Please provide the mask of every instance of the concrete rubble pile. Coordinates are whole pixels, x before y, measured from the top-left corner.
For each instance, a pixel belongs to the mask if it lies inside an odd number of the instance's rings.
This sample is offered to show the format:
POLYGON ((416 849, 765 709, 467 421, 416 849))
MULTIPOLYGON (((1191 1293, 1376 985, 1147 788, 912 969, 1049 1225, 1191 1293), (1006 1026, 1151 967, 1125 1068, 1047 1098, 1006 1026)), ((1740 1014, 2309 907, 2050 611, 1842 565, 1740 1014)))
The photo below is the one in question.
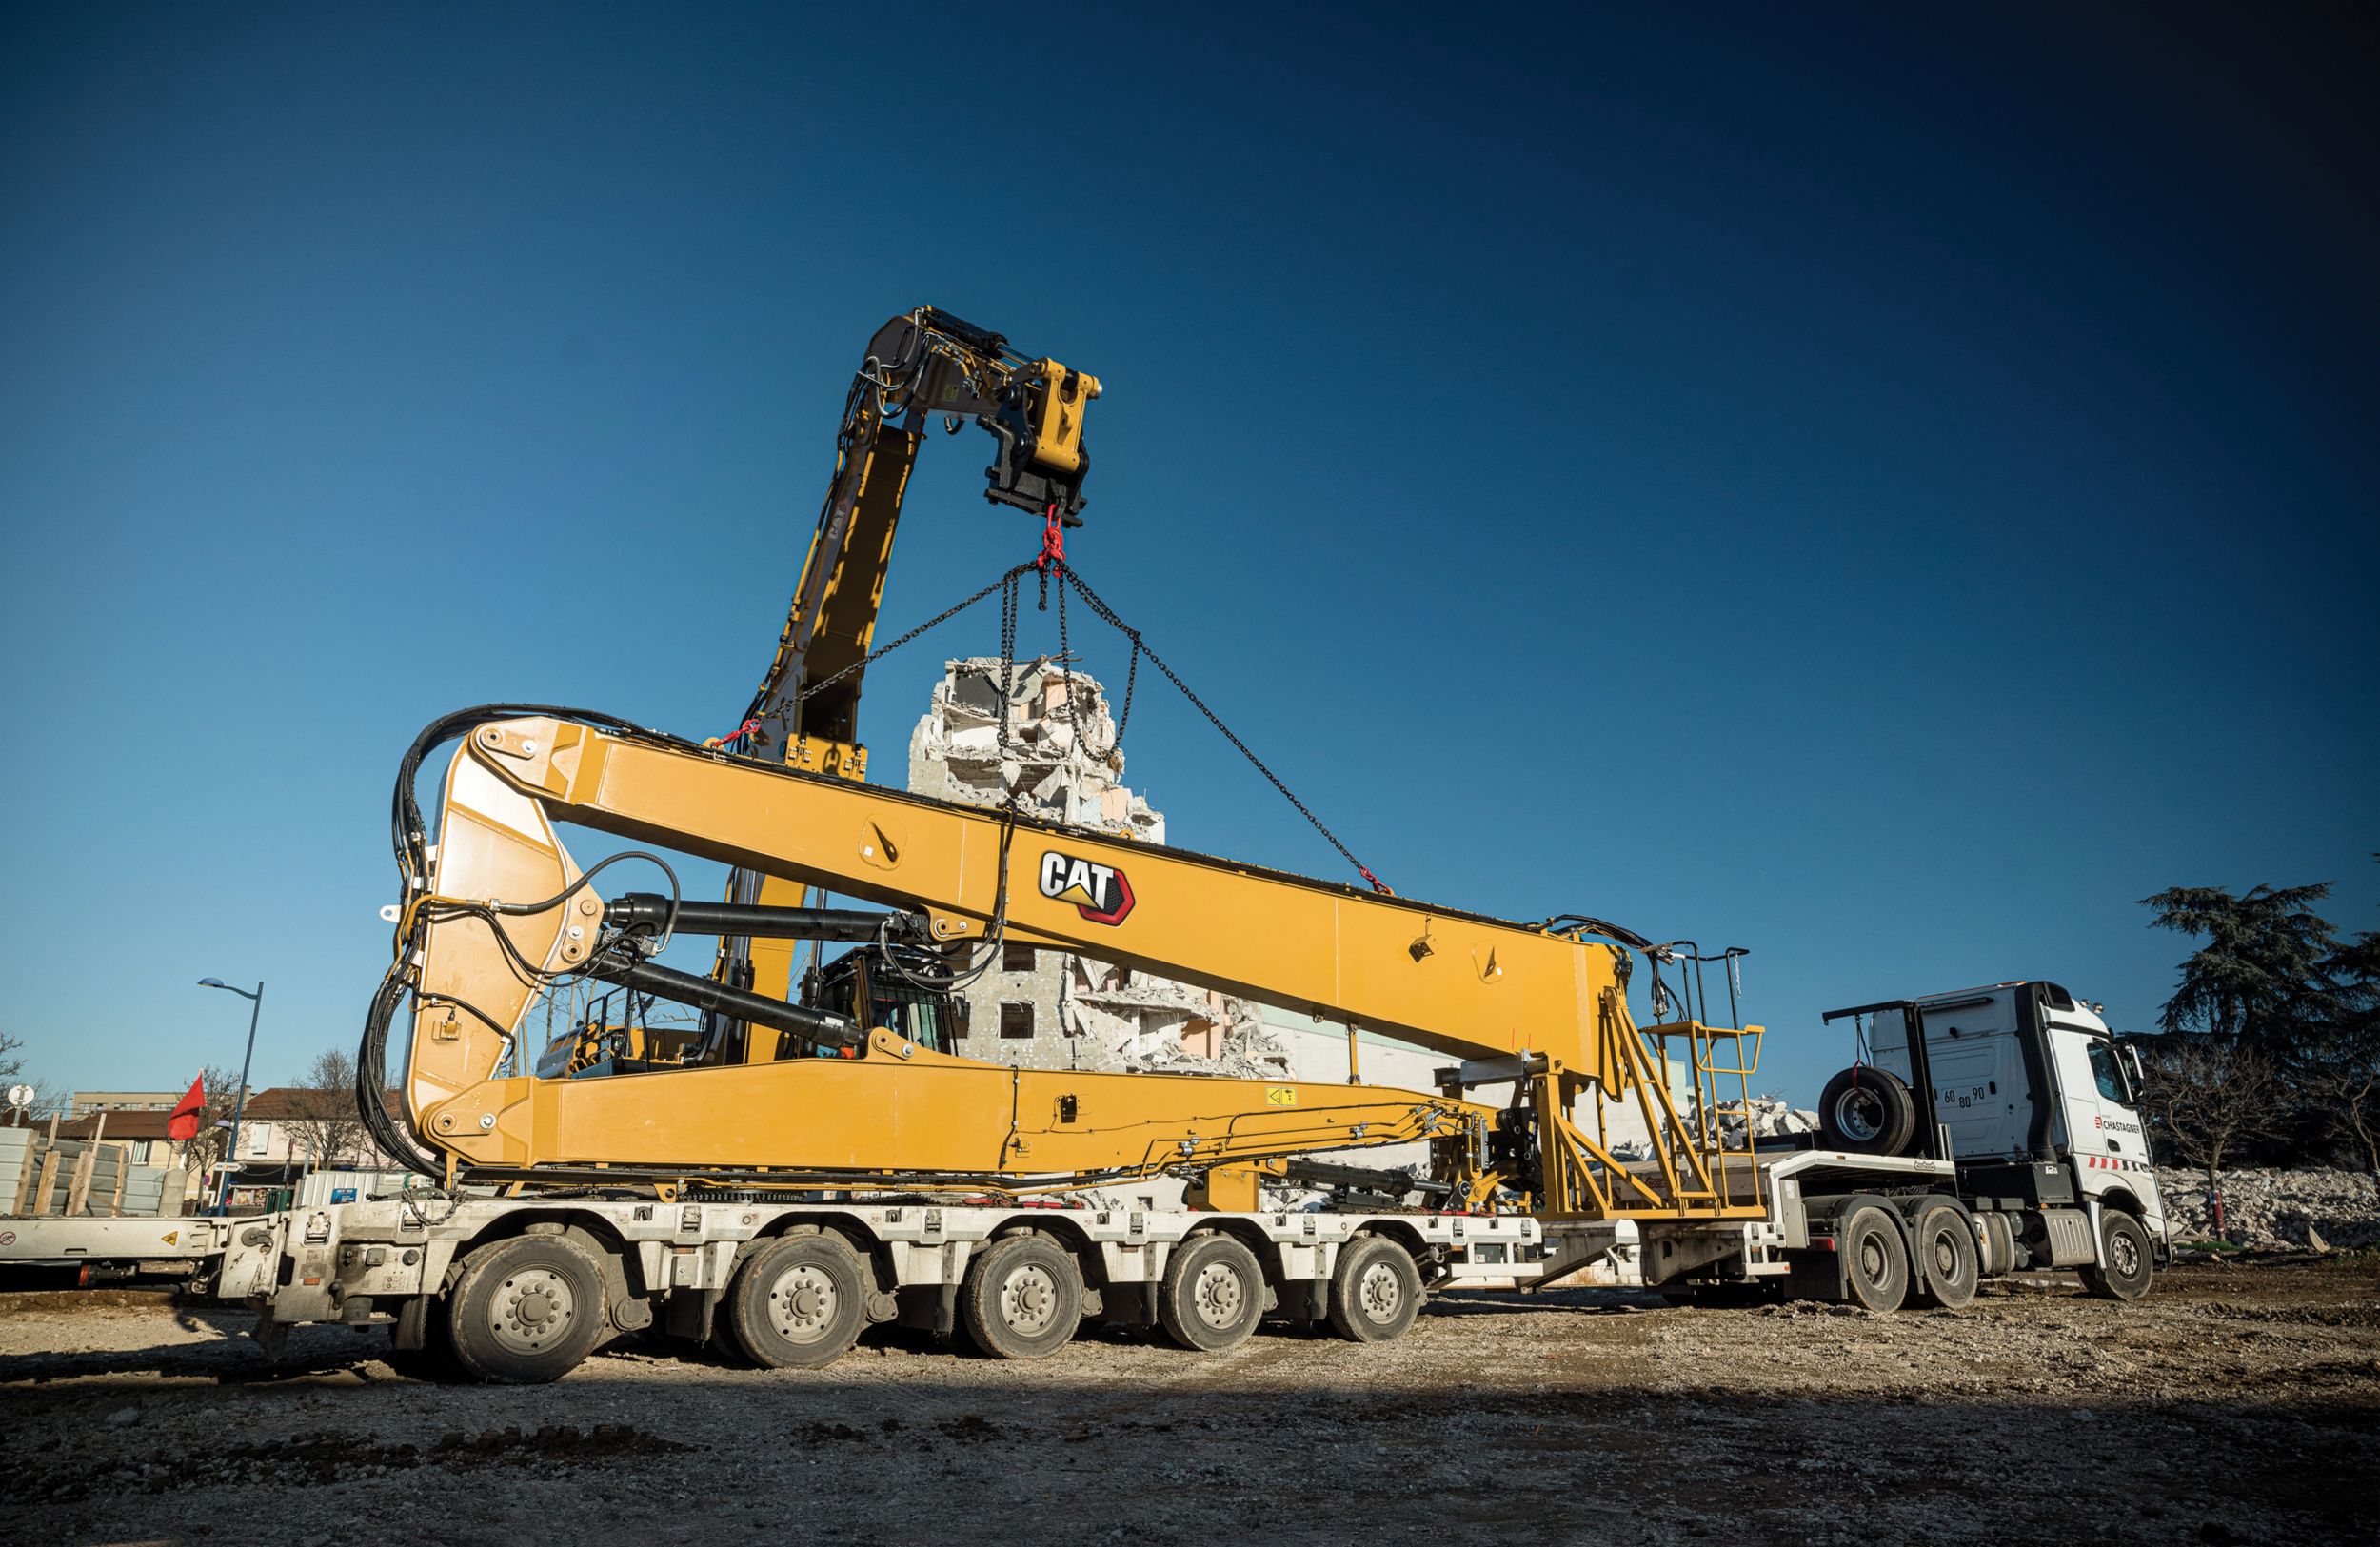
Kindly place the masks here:
MULTIPOLYGON (((1749 1103, 1752 1132, 1756 1140, 1817 1132, 1819 1127, 1817 1113, 1811 1110, 1795 1108, 1782 1099, 1766 1095, 1753 1097, 1749 1103)), ((1723 1135, 1729 1144, 1739 1144, 1742 1140, 1744 1123, 1740 1117, 1731 1115, 1722 1121, 1723 1135)))
POLYGON ((1286 1079, 1290 1074, 1288 1053, 1261 1022, 1255 1002, 1127 971, 1092 959, 1076 957, 1061 1007, 1070 1035, 1087 1038, 1115 1057, 1116 1066, 1134 1071, 1218 1074, 1249 1079, 1286 1079))
MULTIPOLYGON (((1124 760, 1106 696, 1096 680, 1052 656, 1014 663, 1007 704, 1002 704, 999 657, 950 660, 910 743, 909 787, 914 794, 995 807, 1014 789, 1028 815, 1152 843, 1165 841, 1165 818, 1121 783, 1124 760), (1000 745, 1003 713, 1008 745, 1000 745)), ((1290 1057, 1251 1002, 1069 953, 1061 967, 998 974, 969 992, 971 1025, 999 1025, 1002 1000, 1028 994, 1059 1034, 1040 1046, 1004 1050, 987 1041, 969 1049, 980 1057, 1085 1068, 1274 1078, 1288 1076, 1290 1057)))
POLYGON ((1025 814, 1157 843, 1164 843, 1164 819, 1121 783, 1124 761, 1104 695, 1096 681, 1049 656, 1014 664, 1007 711, 1008 746, 1001 748, 1001 660, 978 657, 946 662, 946 673, 911 737, 908 784, 913 793, 982 805, 999 805, 1010 789, 1020 792, 1025 814), (1069 684, 1077 695, 1069 705, 1069 684))
MULTIPOLYGON (((2266 1250, 2319 1244, 2342 1250, 2380 1245, 2380 1192, 2372 1179, 2350 1170, 2306 1168, 2302 1169, 2228 1169, 2220 1176, 2226 1215, 2226 1238, 2238 1245, 2266 1250)), ((2156 1173, 2176 1244, 2217 1239, 2203 1171, 2160 1166, 2156 1173)))

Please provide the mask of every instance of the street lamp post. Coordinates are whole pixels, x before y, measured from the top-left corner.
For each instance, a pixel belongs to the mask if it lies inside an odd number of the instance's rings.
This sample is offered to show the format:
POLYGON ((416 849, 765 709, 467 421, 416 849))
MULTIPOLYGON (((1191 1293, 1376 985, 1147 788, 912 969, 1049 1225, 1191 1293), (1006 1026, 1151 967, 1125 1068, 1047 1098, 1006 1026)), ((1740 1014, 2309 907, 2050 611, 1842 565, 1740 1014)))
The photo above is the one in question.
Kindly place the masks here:
POLYGON ((225 1164, 224 1180, 216 1200, 219 1205, 227 1200, 230 1180, 230 1165, 236 1156, 257 1024, 261 1012, 261 1002, 265 984, 261 980, 253 992, 241 989, 211 977, 200 981, 198 985, 231 992, 251 1001, 251 1018, 239 1082, 225 1164))

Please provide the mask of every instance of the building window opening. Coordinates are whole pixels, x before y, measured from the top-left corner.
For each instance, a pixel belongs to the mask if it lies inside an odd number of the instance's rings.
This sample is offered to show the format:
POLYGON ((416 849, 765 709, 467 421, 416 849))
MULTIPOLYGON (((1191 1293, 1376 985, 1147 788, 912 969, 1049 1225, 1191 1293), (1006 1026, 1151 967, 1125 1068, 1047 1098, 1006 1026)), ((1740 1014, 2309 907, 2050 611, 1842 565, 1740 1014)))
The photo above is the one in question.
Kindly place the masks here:
POLYGON ((1000 1005, 1000 1034, 1002 1039, 1029 1040, 1036 1035, 1036 1006, 1030 1002, 1005 1002, 1000 1005))

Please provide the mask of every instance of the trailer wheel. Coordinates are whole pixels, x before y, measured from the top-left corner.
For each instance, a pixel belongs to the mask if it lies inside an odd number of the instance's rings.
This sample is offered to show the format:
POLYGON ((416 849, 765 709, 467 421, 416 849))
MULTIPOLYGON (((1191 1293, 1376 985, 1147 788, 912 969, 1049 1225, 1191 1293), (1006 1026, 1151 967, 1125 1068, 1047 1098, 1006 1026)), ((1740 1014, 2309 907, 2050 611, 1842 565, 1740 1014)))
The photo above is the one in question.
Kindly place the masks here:
POLYGON ((822 1368, 852 1348, 864 1325, 866 1275, 858 1254, 840 1237, 828 1232, 783 1238, 744 1260, 733 1279, 721 1312, 731 1339, 753 1362, 766 1368, 822 1368))
POLYGON ((1397 1242, 1380 1237, 1359 1237, 1342 1247, 1330 1286, 1328 1319, 1333 1328, 1342 1337, 1358 1342, 1386 1342, 1403 1336, 1418 1316, 1424 1298, 1418 1272, 1411 1256, 1397 1242))
POLYGON ((1210 1231, 1189 1237, 1172 1254, 1158 1294, 1158 1318, 1169 1337, 1183 1347, 1201 1352, 1219 1352, 1238 1345, 1253 1334, 1265 1310, 1266 1283, 1257 1257, 1245 1244, 1226 1234, 1210 1231))
POLYGON ((1824 1087, 1818 1109, 1822 1136, 1831 1147, 1859 1153, 1892 1156, 1903 1153, 1917 1131, 1915 1101, 1907 1084, 1890 1072, 1871 1065, 1863 1065, 1838 1072, 1824 1087))
POLYGON ((1847 1295, 1855 1303, 1879 1314, 1898 1310, 1908 1293, 1910 1271, 1906 1246, 1898 1221, 1887 1209, 1871 1204, 1856 1209, 1838 1230, 1836 1240, 1847 1295))
POLYGON ((510 1238, 482 1246, 468 1256, 448 1300, 447 1329, 455 1358, 465 1370, 482 1381, 523 1384, 550 1382, 578 1365, 594 1349, 604 1333, 606 1315, 602 1272, 581 1248, 560 1236, 538 1235, 510 1238))
POLYGON ((2086 1288, 2096 1297, 2125 1301, 2139 1299, 2150 1291, 2153 1276, 2152 1248, 2145 1228, 2131 1213, 2118 1209, 2104 1209, 2101 1216, 2100 1253, 2102 1265, 2085 1265, 2078 1270, 2086 1288))
POLYGON ((1041 1359, 1056 1353, 1072 1339, 1081 1321, 1082 1292, 1081 1275, 1071 1255, 1048 1239, 1033 1235, 1018 1235, 996 1241, 971 1261, 961 1289, 960 1309, 966 1332, 981 1351, 997 1358, 1014 1359, 1041 1359))
POLYGON ((1958 1311, 1973 1303, 1979 1281, 1979 1253, 1973 1224, 1963 1211, 1954 1204, 1936 1201, 1921 1207, 1911 1234, 1915 1260, 1921 1271, 1912 1277, 1911 1297, 1919 1304, 1958 1311))

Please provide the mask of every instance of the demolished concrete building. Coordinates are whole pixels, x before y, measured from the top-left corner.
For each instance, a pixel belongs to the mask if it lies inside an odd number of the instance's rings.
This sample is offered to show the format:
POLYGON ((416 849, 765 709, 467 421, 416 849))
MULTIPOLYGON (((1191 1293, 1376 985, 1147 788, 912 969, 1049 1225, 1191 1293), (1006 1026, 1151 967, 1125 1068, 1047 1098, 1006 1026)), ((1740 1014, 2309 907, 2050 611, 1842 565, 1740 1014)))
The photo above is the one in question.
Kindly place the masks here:
MULTIPOLYGON (((1014 792, 1026 814, 1159 844, 1165 841, 1165 818, 1121 782, 1125 763, 1115 720, 1100 683, 1058 657, 1013 663, 1002 701, 1002 662, 994 656, 947 661, 945 674, 911 738, 908 783, 912 793, 996 807, 1014 792)), ((1021 1066, 1286 1078, 1290 1060, 1255 1003, 1072 953, 1010 942, 994 967, 963 991, 961 1048, 970 1056, 1021 1066)))

